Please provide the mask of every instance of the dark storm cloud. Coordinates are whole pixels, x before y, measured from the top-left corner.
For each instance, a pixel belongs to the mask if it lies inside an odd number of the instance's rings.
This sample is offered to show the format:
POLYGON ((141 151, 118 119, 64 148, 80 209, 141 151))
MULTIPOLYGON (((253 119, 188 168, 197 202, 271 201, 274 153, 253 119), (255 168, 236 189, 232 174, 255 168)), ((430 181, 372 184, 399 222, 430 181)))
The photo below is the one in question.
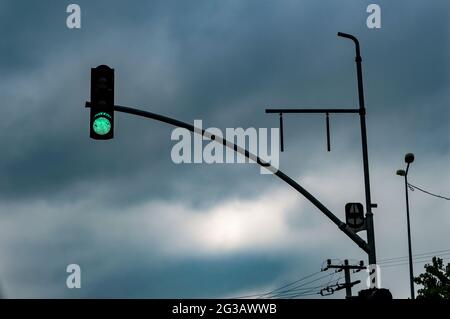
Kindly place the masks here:
MULTIPOLYGON (((2 184, 2 195, 6 198, 28 197, 65 198, 68 192, 75 192, 80 184, 86 187, 108 184, 119 197, 127 188, 131 197, 145 189, 141 194, 144 198, 167 196, 174 182, 189 180, 193 188, 208 184, 202 176, 208 174, 207 180, 223 179, 223 186, 209 191, 224 194, 227 185, 242 183, 229 173, 234 168, 175 167, 169 160, 170 151, 169 128, 126 116, 118 116, 116 140, 103 146, 87 140, 87 110, 82 107, 89 94, 89 68, 97 64, 110 62, 116 69, 118 102, 145 107, 189 121, 199 117, 208 125, 222 128, 237 126, 276 126, 276 119, 263 113, 267 105, 298 105, 353 106, 355 102, 353 54, 352 44, 335 38, 336 30, 358 29, 366 39, 363 44, 367 82, 367 96, 372 116, 382 116, 393 108, 402 115, 418 95, 432 94, 443 85, 446 75, 445 42, 434 39, 446 39, 446 11, 434 9, 444 5, 440 3, 431 9, 424 9, 419 18, 406 15, 406 21, 393 23, 389 12, 399 10, 399 6, 386 6, 385 28, 375 34, 364 27, 364 14, 356 15, 354 21, 344 21, 346 15, 365 8, 361 5, 343 9, 342 5, 326 1, 320 6, 290 1, 284 3, 234 2, 223 5, 209 1, 192 4, 145 2, 128 5, 118 2, 99 2, 92 3, 79 2, 83 11, 83 28, 79 31, 70 31, 64 27, 64 6, 48 2, 48 6, 40 4, 10 3, 7 7, 10 13, 4 24, 14 26, 16 36, 6 36, 8 49, 19 61, 6 56, 0 60, 7 65, 6 73, 15 72, 8 88, 6 104, 11 116, 2 120, 9 133, 2 136, 6 156, 2 156, 2 170, 7 172, 2 184), (144 172, 159 182, 157 186, 139 178, 144 172), (22 95, 24 89, 34 92, 26 99, 22 95), (403 35, 393 38, 393 28, 403 35), (384 72, 375 72, 382 64, 384 72), (19 132, 13 128, 27 127, 19 132), (125 183, 135 187, 122 187, 125 183)), ((288 131, 287 143, 291 148, 293 136, 301 134, 306 142, 318 134, 317 125, 306 121, 299 131, 288 131)), ((252 178, 256 170, 242 169, 240 173, 252 178)), ((417 8, 417 3, 410 3, 410 7, 417 8)), ((303 143, 304 148, 313 143, 303 143)))
MULTIPOLYGON (((116 138, 103 144, 88 139, 88 111, 83 105, 89 97, 90 68, 104 63, 116 68, 116 103, 140 107, 190 122, 202 118, 206 127, 277 127, 277 117, 264 114, 266 106, 354 107, 357 103, 354 62, 354 48, 351 42, 336 38, 337 30, 360 36, 362 48, 370 147, 373 170, 387 163, 395 163, 409 148, 430 159, 448 156, 450 141, 448 132, 449 106, 449 36, 450 6, 447 1, 434 1, 432 5, 417 1, 378 1, 382 8, 382 30, 368 30, 365 25, 367 1, 192 1, 77 1, 82 9, 82 30, 68 30, 65 26, 65 3, 58 1, 3 1, 0 8, 2 47, 0 54, 0 92, 3 115, 0 119, 0 201, 8 204, 34 202, 38 200, 64 205, 88 199, 93 201, 92 209, 111 206, 123 212, 134 205, 154 199, 178 202, 199 208, 212 206, 224 198, 252 198, 262 191, 282 185, 274 177, 260 175, 258 169, 233 165, 174 165, 170 159, 170 126, 116 113, 116 138)), ((294 176, 310 176, 328 166, 360 156, 358 128, 356 121, 337 116, 332 118, 332 155, 324 153, 324 118, 294 116, 286 119, 286 151, 281 158, 281 168, 294 176)), ((146 273, 145 265, 127 269, 152 282, 162 275, 159 285, 166 283, 164 296, 201 296, 193 286, 207 270, 199 266, 199 260, 169 266, 169 270, 153 269, 146 273), (180 270, 189 276, 177 283, 167 284, 180 270)), ((260 257, 221 265, 217 260, 203 261, 212 268, 206 277, 220 277, 221 287, 203 285, 204 294, 220 295, 232 290, 239 290, 240 277, 226 278, 221 276, 223 269, 250 268, 260 261, 260 257)), ((156 288, 143 287, 137 279, 131 279, 127 289, 117 295, 158 296, 156 288)), ((270 272, 282 271, 284 262, 270 261, 265 269, 260 269, 248 284, 271 277, 270 272)), ((101 287, 81 292, 87 297, 104 296, 101 287)), ((40 284, 57 281, 50 271, 40 284)), ((61 250, 50 250, 49 258, 61 256, 61 250)), ((118 270, 102 276, 116 278, 118 270)), ((2 210, 1 214, 11 216, 14 212, 2 210)), ((14 278, 18 280, 24 273, 19 271, 14 278)), ((63 257, 57 267, 67 262, 63 257)), ((322 193, 319 186, 313 193, 322 193)), ((100 276, 101 269, 91 276, 100 276)))

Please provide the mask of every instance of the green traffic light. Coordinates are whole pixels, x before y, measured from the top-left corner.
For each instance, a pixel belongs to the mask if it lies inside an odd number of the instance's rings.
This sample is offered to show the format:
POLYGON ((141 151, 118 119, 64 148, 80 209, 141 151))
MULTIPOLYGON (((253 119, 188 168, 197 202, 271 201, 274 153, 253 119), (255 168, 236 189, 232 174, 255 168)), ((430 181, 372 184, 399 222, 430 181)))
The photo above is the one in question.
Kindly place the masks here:
POLYGON ((105 135, 109 133, 111 129, 111 124, 110 120, 105 117, 101 117, 103 116, 96 118, 93 123, 93 129, 96 134, 101 135, 105 135))

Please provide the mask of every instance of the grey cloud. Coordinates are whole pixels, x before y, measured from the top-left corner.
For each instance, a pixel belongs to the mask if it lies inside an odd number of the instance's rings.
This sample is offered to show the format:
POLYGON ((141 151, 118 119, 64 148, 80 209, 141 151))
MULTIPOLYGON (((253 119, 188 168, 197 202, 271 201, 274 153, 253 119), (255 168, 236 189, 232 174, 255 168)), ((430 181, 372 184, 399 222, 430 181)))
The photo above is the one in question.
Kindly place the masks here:
MULTIPOLYGON (((0 120, 0 202, 5 205, 31 204, 41 200, 69 211, 80 202, 91 201, 87 209, 125 213, 136 205, 155 200, 178 203, 203 211, 224 200, 255 198, 263 190, 270 190, 284 185, 272 176, 261 176, 257 168, 237 165, 174 165, 170 159, 170 127, 121 114, 116 114, 116 137, 112 142, 101 143, 88 140, 88 110, 82 105, 89 96, 89 68, 104 63, 116 68, 116 102, 136 106, 191 122, 202 118, 205 126, 228 127, 277 127, 277 117, 264 114, 266 106, 353 107, 357 104, 353 45, 335 36, 337 31, 354 33, 361 39, 365 80, 373 192, 379 205, 379 255, 402 255, 404 234, 386 226, 392 213, 402 209, 402 192, 392 194, 396 176, 389 174, 401 166, 403 153, 414 150, 418 159, 415 165, 416 181, 445 192, 449 187, 436 170, 445 171, 448 166, 450 141, 448 133, 449 65, 449 3, 436 0, 431 6, 419 1, 395 2, 381 1, 383 25, 382 30, 367 30, 365 7, 371 2, 336 1, 285 1, 279 2, 241 1, 184 3, 179 1, 140 1, 130 4, 117 1, 78 1, 83 11, 83 28, 77 31, 65 29, 65 4, 54 1, 31 3, 23 1, 4 1, 0 7, 1 35, 4 48, 0 54, 0 92, 3 115, 0 120), (389 240, 399 242, 392 250, 389 240)), ((325 153, 324 119, 319 116, 292 116, 285 119, 286 149, 281 158, 281 169, 294 177, 341 215, 343 210, 327 191, 326 185, 315 185, 305 178, 330 172, 329 183, 336 182, 332 177, 346 171, 344 163, 350 163, 358 173, 350 179, 339 181, 343 188, 362 182, 358 120, 344 116, 332 116, 332 153, 325 153)), ((140 255, 130 258, 141 265, 133 265, 119 258, 125 249, 119 241, 113 271, 103 270, 105 281, 113 283, 120 272, 136 272, 136 279, 132 275, 125 292, 134 296, 158 296, 158 292, 140 283, 138 277, 166 287, 161 296, 202 296, 193 288, 200 277, 201 261, 213 268, 204 278, 219 278, 223 288, 205 286, 204 290, 215 296, 241 290, 238 284, 262 286, 275 277, 272 273, 284 271, 292 261, 286 256, 279 261, 272 260, 246 284, 237 276, 228 287, 222 273, 228 268, 252 267, 262 261, 259 255, 240 264, 224 260, 195 260, 171 265, 167 271, 153 268, 150 261, 140 255), (168 278, 181 271, 193 278, 170 283, 168 278)), ((27 257, 31 246, 15 237, 4 239, 8 252, 19 242, 21 248, 6 267, 7 275, 18 264, 25 264, 2 281, 5 291, 13 296, 67 296, 57 284, 65 274, 57 273, 80 248, 91 251, 86 242, 73 239, 56 246, 50 246, 62 235, 56 231, 41 237, 35 253, 27 257), (27 274, 32 263, 44 264, 44 259, 56 260, 50 271, 43 268, 41 280, 27 274)), ((429 250, 447 239, 445 233, 437 232, 435 240, 417 228, 417 249, 429 250)), ((35 226, 14 218, 14 211, 1 211, 0 219, 31 234, 35 226)), ((103 246, 88 227, 92 221, 84 220, 73 237, 90 238, 101 250, 103 246)), ((84 297, 106 296, 110 289, 100 284, 80 292, 84 297)), ((419 206, 424 210, 449 211, 422 198, 419 206)), ((348 254, 347 243, 336 247, 337 257, 348 254)), ((324 247, 310 255, 326 257, 332 252, 324 247)), ((393 289, 401 296, 406 296, 400 279, 393 289)), ((62 227, 63 220, 49 221, 53 228, 62 227)), ((293 218, 293 224, 300 229, 305 220, 293 218)), ((97 269, 88 274, 93 281, 102 271, 97 269)), ((347 195, 362 202, 362 192, 347 195)), ((325 218, 311 217, 310 224, 319 220, 326 224, 325 218)), ((302 259, 301 263, 307 269, 313 263, 302 259)), ((317 212, 307 205, 306 211, 315 216, 317 212)), ((88 268, 102 260, 94 257, 88 268)), ((405 222, 398 216, 395 226, 405 222)), ((107 296, 121 295, 116 291, 107 296)))

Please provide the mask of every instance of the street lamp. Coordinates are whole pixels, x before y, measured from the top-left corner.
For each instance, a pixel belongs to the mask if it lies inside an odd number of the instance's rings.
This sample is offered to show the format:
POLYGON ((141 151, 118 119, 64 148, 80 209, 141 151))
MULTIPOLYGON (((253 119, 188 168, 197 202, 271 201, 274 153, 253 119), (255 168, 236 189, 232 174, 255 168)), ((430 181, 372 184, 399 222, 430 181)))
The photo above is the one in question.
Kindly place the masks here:
POLYGON ((409 253, 409 259, 410 279, 411 299, 415 299, 414 285, 413 264, 412 258, 411 237, 410 225, 409 208, 408 185, 407 177, 409 169, 410 164, 414 161, 414 154, 410 153, 405 155, 405 162, 407 165, 406 170, 397 170, 396 174, 404 177, 405 185, 406 204, 407 220, 408 243, 409 253))

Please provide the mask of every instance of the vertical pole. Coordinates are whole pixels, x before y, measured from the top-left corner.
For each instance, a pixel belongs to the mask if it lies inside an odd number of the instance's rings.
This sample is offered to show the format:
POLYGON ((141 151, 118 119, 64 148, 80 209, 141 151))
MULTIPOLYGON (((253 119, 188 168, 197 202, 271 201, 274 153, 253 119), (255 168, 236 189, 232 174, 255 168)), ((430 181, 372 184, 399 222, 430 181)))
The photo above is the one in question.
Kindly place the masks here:
POLYGON ((358 86, 359 108, 361 132, 362 144, 364 179, 365 189, 366 209, 367 238, 369 249, 368 257, 370 266, 376 264, 376 258, 375 239, 373 218, 370 188, 368 153, 367 141, 366 122, 365 118, 366 112, 364 99, 364 95, 362 73, 362 59, 360 53, 359 41, 352 35, 339 32, 338 36, 344 37, 352 40, 355 45, 356 55, 355 60, 357 68, 357 82, 358 86))
POLYGON ((364 100, 363 84, 362 77, 362 68, 361 64, 362 60, 358 49, 358 54, 356 58, 358 83, 358 90, 360 109, 360 122, 361 126, 362 148, 363 156, 364 178, 365 186, 366 208, 367 236, 368 244, 370 249, 369 256, 369 264, 376 264, 376 260, 375 239, 373 218, 371 197, 369 172, 368 149, 367 143, 366 120, 365 121, 366 112, 364 100))
MULTIPOLYGON (((349 267, 344 267, 345 282, 346 288, 346 297, 348 298, 352 297, 351 280, 350 275, 350 271, 349 267)), ((348 260, 345 260, 344 263, 345 266, 348 266, 349 264, 348 260)))
POLYGON ((411 299, 415 299, 414 282, 413 268, 412 251, 411 238, 410 223, 409 206, 408 185, 407 174, 409 166, 409 163, 406 171, 405 178, 405 188, 406 200, 407 222, 408 243, 409 255, 409 265, 410 277, 410 281, 411 299))

